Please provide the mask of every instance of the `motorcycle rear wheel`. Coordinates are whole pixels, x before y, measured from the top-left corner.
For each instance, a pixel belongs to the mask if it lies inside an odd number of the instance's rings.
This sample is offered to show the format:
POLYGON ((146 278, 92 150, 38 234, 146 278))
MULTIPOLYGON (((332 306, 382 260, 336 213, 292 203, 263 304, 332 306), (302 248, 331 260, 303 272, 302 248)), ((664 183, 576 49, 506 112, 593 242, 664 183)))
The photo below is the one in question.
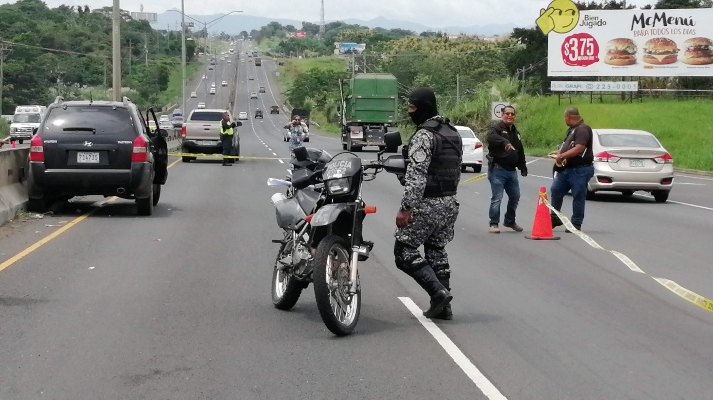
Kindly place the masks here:
POLYGON ((293 241, 289 241, 281 244, 277 256, 273 270, 272 283, 272 300, 275 307, 281 310, 289 310, 294 307, 298 300, 304 287, 302 283, 297 280, 290 269, 280 269, 279 260, 292 253, 293 241))
POLYGON ((344 239, 334 235, 328 235, 319 243, 313 262, 313 279, 316 302, 323 321, 329 330, 337 336, 345 336, 352 333, 358 322, 361 306, 361 288, 357 274, 357 292, 353 295, 349 294, 349 280, 351 268, 351 253, 344 239))

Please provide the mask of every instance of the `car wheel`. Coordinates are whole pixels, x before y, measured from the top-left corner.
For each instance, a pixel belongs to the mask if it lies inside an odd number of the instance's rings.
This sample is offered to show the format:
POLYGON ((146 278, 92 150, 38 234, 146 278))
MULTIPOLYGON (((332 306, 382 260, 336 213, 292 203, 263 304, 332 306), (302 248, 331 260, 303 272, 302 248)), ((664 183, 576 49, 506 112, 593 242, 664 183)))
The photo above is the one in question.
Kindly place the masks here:
POLYGON ((195 158, 193 157, 183 156, 182 158, 182 162, 187 163, 188 163, 193 160, 195 160, 195 158))
POLYGON ((156 206, 158 203, 160 198, 161 192, 161 186, 163 185, 157 184, 153 184, 153 206, 156 206))
POLYGON ((671 191, 654 191, 652 193, 656 202, 659 203, 665 203, 668 199, 670 192, 671 191))
POLYGON ((304 142, 308 142, 311 140, 309 138, 305 138, 304 141, 304 142))
POLYGON ((16 140, 20 143, 18 144, 23 144, 24 140, 22 139, 18 139, 20 140, 16 140))
POLYGON ((44 197, 38 199, 30 198, 28 200, 27 207, 27 211, 32 212, 42 213, 45 211, 46 207, 46 202, 44 197))
POLYGON ((461 165, 461 172, 466 172, 467 166, 465 165, 461 165))
POLYGON ((475 173, 480 173, 482 170, 482 165, 475 165, 474 164, 473 169, 475 173))
POLYGON ((632 196, 634 193, 634 191, 632 190, 625 190, 621 192, 623 196, 632 196))
POLYGON ((136 199, 137 207, 138 214, 142 216, 149 216, 153 215, 154 197, 153 187, 148 198, 140 199, 136 199))

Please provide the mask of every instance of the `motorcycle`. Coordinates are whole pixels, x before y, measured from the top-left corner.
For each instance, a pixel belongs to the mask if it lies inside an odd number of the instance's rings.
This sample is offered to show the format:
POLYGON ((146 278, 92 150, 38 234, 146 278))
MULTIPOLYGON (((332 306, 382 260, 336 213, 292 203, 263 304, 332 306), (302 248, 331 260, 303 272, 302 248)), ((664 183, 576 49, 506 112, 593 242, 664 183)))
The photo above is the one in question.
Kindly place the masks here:
MULTIPOLYGON (((361 291, 358 268, 358 263, 368 259, 374 244, 362 238, 363 222, 367 214, 376 213, 376 206, 367 206, 362 197, 362 182, 373 180, 381 170, 396 174, 405 174, 406 160, 400 155, 381 159, 383 151, 379 152, 375 162, 365 163, 355 153, 343 152, 333 157, 325 156, 325 151, 317 158, 318 150, 299 147, 294 150, 295 157, 292 163, 296 167, 286 179, 269 178, 267 184, 272 187, 288 186, 287 193, 276 193, 270 199, 276 210, 277 225, 283 230, 283 238, 272 242, 280 245, 273 269, 272 298, 275 307, 282 310, 290 310, 296 304, 303 290, 313 283, 316 301, 321 318, 329 330, 337 336, 349 335, 357 325, 361 309, 361 291), (337 160, 340 155, 349 156, 337 160)), ((400 134, 393 131, 384 137, 388 149, 402 145, 400 134)))

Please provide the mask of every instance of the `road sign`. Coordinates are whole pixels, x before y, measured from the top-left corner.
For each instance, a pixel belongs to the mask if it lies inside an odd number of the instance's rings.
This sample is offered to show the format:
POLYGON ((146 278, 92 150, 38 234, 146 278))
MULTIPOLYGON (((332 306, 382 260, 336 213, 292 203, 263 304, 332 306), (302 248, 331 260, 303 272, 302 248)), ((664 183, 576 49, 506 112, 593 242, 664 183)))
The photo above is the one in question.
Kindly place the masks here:
POLYGON ((492 102, 491 107, 491 119, 494 120, 501 120, 503 108, 511 105, 511 103, 503 101, 500 101, 496 102, 492 102))
POLYGON ((551 91, 556 92, 635 92, 639 90, 639 81, 609 81, 605 82, 601 81, 551 81, 551 91))

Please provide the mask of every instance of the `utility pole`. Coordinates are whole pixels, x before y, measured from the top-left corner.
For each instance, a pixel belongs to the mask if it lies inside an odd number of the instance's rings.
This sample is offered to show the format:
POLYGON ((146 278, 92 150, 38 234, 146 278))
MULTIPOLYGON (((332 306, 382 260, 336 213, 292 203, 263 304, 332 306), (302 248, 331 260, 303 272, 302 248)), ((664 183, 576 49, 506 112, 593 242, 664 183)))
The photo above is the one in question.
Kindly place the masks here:
POLYGON ((104 83, 103 85, 105 92, 107 88, 107 61, 108 60, 104 59, 104 83))
POLYGON ((144 44, 145 60, 145 64, 148 68, 148 47, 147 34, 145 31, 144 38, 145 39, 144 44))
POLYGON ((6 55, 10 50, 5 42, 0 37, 0 114, 2 114, 3 95, 4 75, 3 69, 4 67, 4 62, 6 55))
POLYGON ((186 85, 186 46, 185 29, 186 31, 185 22, 185 0, 181 0, 181 17, 182 15, 181 29, 182 39, 181 37, 182 45, 182 106, 181 111, 186 114, 186 109, 185 105, 186 101, 186 95, 185 91, 186 85))
POLYGON ((456 76, 457 92, 456 94, 457 104, 460 105, 460 99, 461 101, 460 94, 460 78, 458 73, 456 76))
POLYGON ((113 101, 121 101, 121 60, 120 25, 121 19, 120 10, 120 0, 113 0, 113 12, 112 16, 113 26, 113 32, 112 36, 113 40, 113 74, 112 78, 113 90, 113 101))

